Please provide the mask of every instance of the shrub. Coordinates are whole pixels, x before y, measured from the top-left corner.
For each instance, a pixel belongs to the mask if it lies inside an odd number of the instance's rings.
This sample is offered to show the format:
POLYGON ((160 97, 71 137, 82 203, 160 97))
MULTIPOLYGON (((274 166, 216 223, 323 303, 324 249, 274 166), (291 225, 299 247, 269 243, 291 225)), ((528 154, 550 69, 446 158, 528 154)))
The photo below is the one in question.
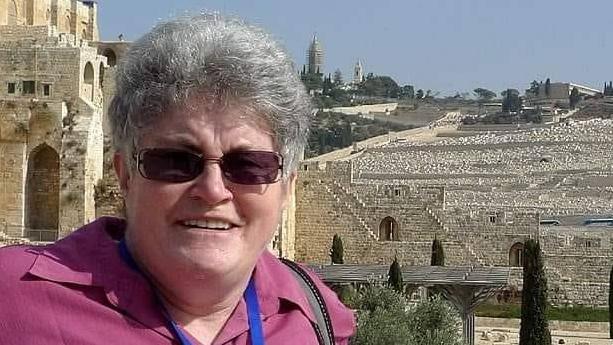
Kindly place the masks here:
POLYGON ((461 323, 456 311, 440 298, 435 298, 420 302, 415 305, 411 306, 403 295, 387 287, 371 285, 362 290, 354 306, 358 311, 358 328, 352 344, 361 345, 460 345, 462 337, 460 333, 461 323))

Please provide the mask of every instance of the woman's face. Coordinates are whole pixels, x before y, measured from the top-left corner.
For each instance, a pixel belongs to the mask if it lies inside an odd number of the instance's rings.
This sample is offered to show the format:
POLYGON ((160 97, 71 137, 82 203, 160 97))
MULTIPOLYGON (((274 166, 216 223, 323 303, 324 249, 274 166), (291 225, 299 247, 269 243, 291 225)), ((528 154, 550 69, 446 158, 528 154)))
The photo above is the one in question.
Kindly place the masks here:
MULTIPOLYGON (((128 219, 127 241, 137 260, 155 277, 168 279, 185 275, 192 277, 239 277, 250 272, 259 256, 270 240, 277 227, 281 212, 288 198, 289 182, 279 181, 271 184, 257 185, 242 185, 227 181, 223 176, 218 163, 207 162, 202 173, 190 182, 172 183, 145 179, 136 171, 129 174, 127 169, 117 169, 125 199, 128 219)), ((250 116, 235 107, 220 110, 208 109, 191 101, 184 108, 172 110, 145 132, 137 146, 137 151, 146 148, 166 148, 186 150, 211 158, 218 158, 231 151, 242 150, 275 151, 271 135, 254 122, 241 119, 250 116)), ((120 160, 117 155, 115 164, 121 164, 120 160)))

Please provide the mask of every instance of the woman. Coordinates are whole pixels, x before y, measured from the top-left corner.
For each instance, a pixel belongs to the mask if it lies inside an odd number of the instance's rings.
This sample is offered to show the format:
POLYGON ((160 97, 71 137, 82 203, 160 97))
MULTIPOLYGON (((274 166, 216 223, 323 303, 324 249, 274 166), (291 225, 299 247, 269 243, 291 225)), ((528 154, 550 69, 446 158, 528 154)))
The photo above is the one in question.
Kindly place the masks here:
MULTIPOLYGON (((115 148, 114 163, 126 205, 126 221, 103 217, 48 247, 13 247, 0 250, 0 290, 4 295, 0 302, 0 343, 5 344, 304 344, 317 344, 316 319, 303 290, 286 266, 264 249, 277 228, 296 176, 297 162, 306 142, 311 108, 308 98, 287 55, 267 34, 238 20, 209 14, 163 22, 133 44, 117 70, 116 93, 108 112, 115 148)), ((315 280, 331 316, 336 344, 346 344, 354 328, 353 316, 318 279, 315 280)))

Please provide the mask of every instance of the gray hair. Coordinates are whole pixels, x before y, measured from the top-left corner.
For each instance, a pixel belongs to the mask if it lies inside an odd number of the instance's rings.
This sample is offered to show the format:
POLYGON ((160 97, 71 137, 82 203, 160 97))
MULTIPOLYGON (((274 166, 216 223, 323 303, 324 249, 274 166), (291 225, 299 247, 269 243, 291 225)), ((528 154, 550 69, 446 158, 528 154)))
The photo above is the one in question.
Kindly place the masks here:
POLYGON ((268 125, 277 148, 284 159, 284 176, 295 170, 306 144, 312 112, 311 102, 287 53, 271 36, 259 28, 232 17, 224 17, 218 14, 208 13, 179 18, 159 24, 132 45, 126 55, 119 63, 116 76, 116 93, 110 104, 108 113, 115 149, 132 153, 142 129, 152 124, 172 107, 184 105, 190 94, 202 95, 204 102, 222 102, 235 101, 268 125))

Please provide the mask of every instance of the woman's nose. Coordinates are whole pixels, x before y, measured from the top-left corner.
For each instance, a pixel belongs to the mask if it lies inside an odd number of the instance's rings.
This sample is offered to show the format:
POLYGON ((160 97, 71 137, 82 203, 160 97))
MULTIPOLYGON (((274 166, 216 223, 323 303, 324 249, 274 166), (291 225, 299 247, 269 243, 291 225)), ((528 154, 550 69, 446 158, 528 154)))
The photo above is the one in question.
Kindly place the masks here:
POLYGON ((227 188, 225 178, 224 180, 223 173, 217 161, 206 161, 202 173, 194 180, 194 184, 191 192, 191 196, 200 198, 201 199, 208 204, 213 205, 221 203, 227 200, 231 200, 233 196, 232 192, 227 188))

